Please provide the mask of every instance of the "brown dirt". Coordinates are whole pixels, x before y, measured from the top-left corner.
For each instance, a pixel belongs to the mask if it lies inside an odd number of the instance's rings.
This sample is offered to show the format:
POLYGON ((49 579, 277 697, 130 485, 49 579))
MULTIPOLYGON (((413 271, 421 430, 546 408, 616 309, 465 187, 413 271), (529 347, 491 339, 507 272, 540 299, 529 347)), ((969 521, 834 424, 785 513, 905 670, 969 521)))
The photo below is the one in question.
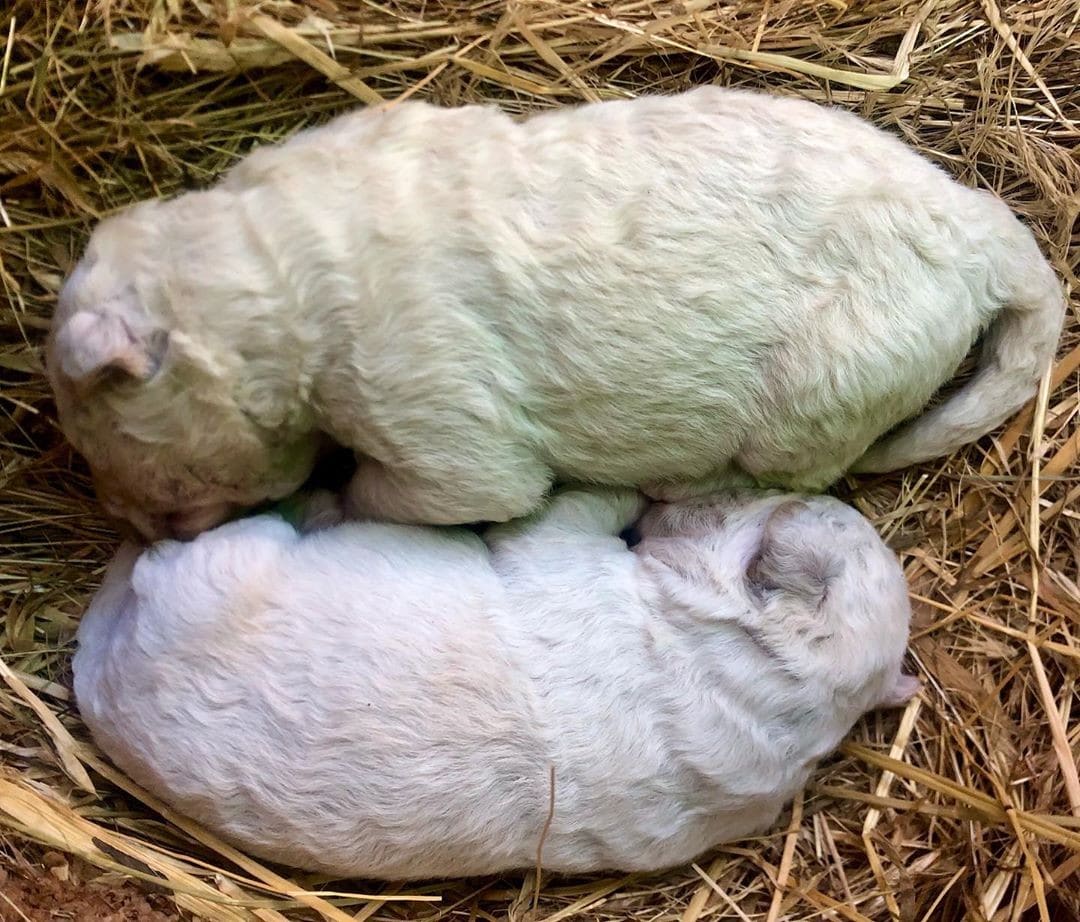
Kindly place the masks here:
POLYGON ((179 922, 182 918, 169 895, 148 893, 129 881, 120 880, 113 874, 102 874, 88 865, 72 863, 58 853, 46 852, 40 863, 0 861, 0 922, 179 922))

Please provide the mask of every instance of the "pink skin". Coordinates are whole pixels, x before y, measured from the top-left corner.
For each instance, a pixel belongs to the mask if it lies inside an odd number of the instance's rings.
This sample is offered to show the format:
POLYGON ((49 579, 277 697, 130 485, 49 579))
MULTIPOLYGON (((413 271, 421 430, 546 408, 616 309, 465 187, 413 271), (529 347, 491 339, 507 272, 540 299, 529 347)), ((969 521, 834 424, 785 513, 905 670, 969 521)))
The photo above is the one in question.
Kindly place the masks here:
POLYGON ((897 677, 889 694, 878 706, 882 708, 893 708, 906 706, 912 698, 919 694, 922 688, 922 684, 918 678, 901 672, 897 677))

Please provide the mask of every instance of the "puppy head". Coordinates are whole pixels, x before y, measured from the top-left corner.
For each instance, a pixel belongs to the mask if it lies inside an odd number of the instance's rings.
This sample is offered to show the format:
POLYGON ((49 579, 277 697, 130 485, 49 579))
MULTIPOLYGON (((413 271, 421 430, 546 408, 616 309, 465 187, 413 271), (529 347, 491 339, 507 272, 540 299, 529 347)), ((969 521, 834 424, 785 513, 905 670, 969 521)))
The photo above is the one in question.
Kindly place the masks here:
POLYGON ((286 495, 303 481, 313 465, 318 442, 304 425, 289 425, 273 413, 273 384, 262 387, 246 363, 218 338, 205 334, 196 309, 177 309, 176 284, 170 284, 168 249, 159 232, 160 202, 144 203, 102 223, 94 233, 86 253, 62 289, 46 348, 46 363, 62 430, 91 467, 100 500, 108 514, 129 521, 147 540, 165 536, 189 537, 220 522, 237 509, 286 495))
POLYGON ((911 616, 907 588, 899 563, 865 518, 856 511, 831 497, 741 491, 685 503, 653 505, 637 526, 643 539, 635 550, 652 568, 661 586, 687 610, 738 623, 754 646, 766 653, 791 680, 792 687, 837 710, 838 718, 849 725, 869 709, 903 704, 919 690, 918 682, 900 670, 911 616))

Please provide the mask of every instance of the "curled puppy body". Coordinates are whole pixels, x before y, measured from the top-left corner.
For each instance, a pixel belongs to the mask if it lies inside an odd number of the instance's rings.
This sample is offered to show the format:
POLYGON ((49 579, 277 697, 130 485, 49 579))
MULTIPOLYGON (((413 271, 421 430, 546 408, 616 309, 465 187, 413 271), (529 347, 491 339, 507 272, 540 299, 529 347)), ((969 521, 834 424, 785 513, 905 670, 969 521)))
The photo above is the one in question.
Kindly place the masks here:
POLYGON ((533 864, 548 810, 550 767, 555 770, 555 813, 543 847, 543 866, 557 871, 642 870, 681 864, 718 842, 763 831, 864 711, 906 701, 918 684, 900 671, 910 615, 905 583, 897 561, 859 513, 830 498, 738 493, 686 506, 655 506, 641 521, 642 540, 630 551, 617 535, 640 515, 643 501, 632 491, 561 492, 534 518, 487 530, 484 539, 466 530, 352 522, 302 535, 274 515, 231 522, 188 543, 169 542, 119 556, 80 627, 74 669, 78 705, 97 742, 125 772, 176 808, 263 858, 335 875, 399 879, 484 874, 533 864))
POLYGON ((1053 353, 1065 307, 1060 286, 1028 230, 992 195, 962 187, 895 138, 850 114, 804 101, 706 86, 678 96, 597 103, 514 120, 491 107, 440 108, 417 102, 352 113, 246 157, 213 189, 138 205, 101 223, 60 297, 47 357, 63 429, 94 468, 105 507, 136 522, 146 534, 192 534, 239 508, 291 493, 310 471, 320 432, 359 454, 350 503, 358 515, 429 525, 508 520, 535 510, 553 481, 642 486, 654 498, 673 499, 746 483, 817 491, 851 467, 884 471, 943 454, 991 429, 1027 400, 1053 353), (875 445, 880 436, 920 411, 988 327, 983 363, 972 381, 951 399, 875 445))

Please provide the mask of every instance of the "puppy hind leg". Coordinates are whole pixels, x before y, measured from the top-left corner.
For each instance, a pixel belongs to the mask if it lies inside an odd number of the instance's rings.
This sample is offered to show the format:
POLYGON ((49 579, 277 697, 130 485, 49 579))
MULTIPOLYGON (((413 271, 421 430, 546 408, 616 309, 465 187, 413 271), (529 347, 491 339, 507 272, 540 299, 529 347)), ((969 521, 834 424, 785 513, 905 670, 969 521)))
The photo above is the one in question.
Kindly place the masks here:
POLYGON ((789 461, 784 463, 769 459, 748 459, 745 463, 751 483, 761 487, 804 493, 822 493, 839 480, 849 469, 862 452, 860 447, 840 452, 815 452, 808 450, 800 462, 789 461))
POLYGON ((506 467, 495 464, 488 469, 475 468, 443 473, 436 477, 402 467, 390 467, 372 459, 361 459, 347 491, 345 505, 349 518, 372 518, 413 524, 460 525, 482 522, 502 522, 531 513, 541 502, 551 486, 551 473, 537 462, 518 459, 506 467))
POLYGON ((651 500, 664 502, 679 502, 728 490, 756 486, 757 482, 754 476, 733 463, 714 471, 702 478, 682 481, 654 481, 642 485, 641 490, 651 500))

